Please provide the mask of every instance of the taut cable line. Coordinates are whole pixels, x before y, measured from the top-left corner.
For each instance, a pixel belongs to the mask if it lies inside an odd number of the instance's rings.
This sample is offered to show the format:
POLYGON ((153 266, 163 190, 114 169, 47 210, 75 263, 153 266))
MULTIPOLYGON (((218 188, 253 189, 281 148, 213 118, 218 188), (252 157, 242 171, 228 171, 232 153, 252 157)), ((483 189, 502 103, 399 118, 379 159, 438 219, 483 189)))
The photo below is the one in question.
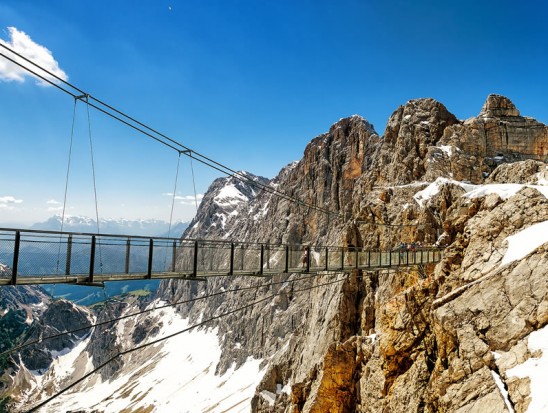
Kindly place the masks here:
MULTIPOLYGON (((45 400, 36 405, 26 412, 29 413, 36 411, 86 379, 97 372, 116 359, 122 356, 162 342, 174 337, 210 323, 214 321, 251 308, 256 306, 261 303, 270 300, 284 292, 280 291, 237 308, 209 318, 184 329, 141 345, 121 351, 117 353, 95 368, 91 371, 85 374, 79 379, 60 390, 45 400)), ((293 290, 293 293, 309 291, 318 288, 331 285, 345 281, 348 277, 346 276, 342 278, 309 287, 293 290)))
MULTIPOLYGON (((345 220, 344 213, 330 210, 313 203, 304 202, 297 198, 280 191, 270 186, 256 181, 249 177, 186 146, 131 116, 95 97, 37 64, 9 47, 0 43, 1 47, 45 73, 56 81, 34 71, 20 62, 0 52, 1 56, 49 84, 74 97, 85 96, 87 105, 139 132, 150 138, 211 168, 229 176, 233 176, 237 179, 273 195, 286 200, 311 209, 331 217, 345 220), (58 82, 78 92, 78 94, 72 92, 61 86, 58 82), (95 103, 90 102, 92 99, 95 103)), ((417 227, 425 225, 413 224, 395 224, 379 223, 361 220, 355 222, 376 226, 393 227, 417 227)))

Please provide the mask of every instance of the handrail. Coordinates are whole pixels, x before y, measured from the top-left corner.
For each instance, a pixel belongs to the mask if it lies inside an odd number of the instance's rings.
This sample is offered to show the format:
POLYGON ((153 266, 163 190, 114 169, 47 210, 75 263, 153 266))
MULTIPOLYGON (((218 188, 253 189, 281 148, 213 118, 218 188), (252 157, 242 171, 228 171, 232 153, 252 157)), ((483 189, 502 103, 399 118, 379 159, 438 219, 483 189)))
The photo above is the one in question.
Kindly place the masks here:
POLYGON ((410 250, 392 249, 365 249, 361 247, 300 244, 274 244, 270 242, 243 242, 232 240, 214 240, 156 237, 136 235, 106 234, 7 228, 0 229, 0 264, 11 265, 11 269, 0 272, 0 285, 60 283, 78 283, 97 284, 105 281, 162 278, 186 278, 197 279, 207 276, 230 275, 244 275, 261 276, 279 273, 300 272, 345 271, 353 269, 369 269, 426 264, 439 262, 443 254, 443 249, 429 247, 410 250))

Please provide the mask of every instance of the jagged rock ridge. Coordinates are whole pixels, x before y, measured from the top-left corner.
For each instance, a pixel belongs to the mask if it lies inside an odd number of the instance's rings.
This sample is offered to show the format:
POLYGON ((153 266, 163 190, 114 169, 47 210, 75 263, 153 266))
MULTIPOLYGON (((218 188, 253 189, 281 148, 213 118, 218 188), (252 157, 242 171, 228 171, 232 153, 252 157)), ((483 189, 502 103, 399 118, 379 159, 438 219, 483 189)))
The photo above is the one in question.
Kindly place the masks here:
MULTIPOLYGON (((507 411, 508 404, 521 413, 534 403, 529 382, 514 375, 512 371, 530 356, 530 335, 542 332, 548 321, 545 269, 547 257, 545 245, 535 249, 519 260, 501 264, 507 248, 506 238, 534 224, 546 221, 547 126, 520 115, 508 99, 491 94, 478 117, 460 121, 441 104, 432 99, 416 99, 397 109, 389 120, 384 135, 380 137, 366 120, 357 116, 342 119, 306 146, 303 159, 284 168, 269 184, 286 193, 338 213, 338 217, 308 209, 249 186, 239 186, 229 178, 216 181, 202 202, 198 216, 186 232, 185 237, 300 243, 349 244, 371 248, 393 246, 401 241, 440 242, 447 246, 445 259, 434 269, 356 273, 344 282, 301 291, 343 276, 330 274, 297 282, 298 274, 271 277, 274 284, 181 307, 181 313, 193 322, 278 293, 276 297, 214 323, 223 351, 216 366, 218 374, 246 364, 250 357, 263 361, 263 378, 251 403, 253 412, 458 412, 507 411), (520 187, 489 187, 485 184, 520 183, 520 187)), ((209 292, 252 286, 256 281, 234 277, 213 279, 206 284, 166 281, 159 292, 160 299, 173 303, 209 292)), ((161 320, 154 318, 142 323, 132 341, 156 338, 161 320)), ((125 360, 104 373, 105 378, 127 374, 134 361, 125 360)), ((120 345, 112 329, 109 342, 120 345)))

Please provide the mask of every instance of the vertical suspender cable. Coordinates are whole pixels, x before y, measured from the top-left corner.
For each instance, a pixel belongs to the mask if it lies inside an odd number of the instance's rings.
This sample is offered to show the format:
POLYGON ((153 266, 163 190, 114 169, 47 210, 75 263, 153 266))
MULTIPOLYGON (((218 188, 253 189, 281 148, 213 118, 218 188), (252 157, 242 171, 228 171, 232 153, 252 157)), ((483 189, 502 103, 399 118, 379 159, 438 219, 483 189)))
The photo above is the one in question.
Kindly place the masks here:
POLYGON ((193 186, 195 201, 196 213, 197 211, 198 213, 197 191, 196 193, 195 177, 193 167, 192 156, 192 152, 189 153, 189 154, 191 169, 192 176, 193 186))
MULTIPOLYGON (((177 186, 178 180, 180 161, 181 156, 181 152, 179 152, 178 155, 176 171, 175 178, 173 193, 172 200, 170 216, 168 232, 168 238, 172 237, 171 236, 172 221, 173 219, 174 205, 176 197, 177 186)), ((167 261, 167 257, 168 251, 166 247, 166 250, 164 262, 164 270, 166 269, 167 261)), ((174 268, 174 266, 171 267, 174 268)))
POLYGON ((171 208, 169 225, 168 234, 168 238, 170 238, 171 234, 172 221, 173 217, 175 198, 176 200, 176 195, 178 179, 180 162, 180 158, 181 152, 179 152, 178 156, 176 172, 175 179, 171 208))
MULTIPOLYGON (((77 100, 75 98, 73 109, 73 115, 71 129, 68 157, 65 185, 63 205, 61 220, 61 226, 60 231, 62 232, 64 228, 65 213, 66 211, 67 198, 69 179, 70 173, 72 152, 74 135, 75 120, 77 104, 77 100)), ((62 235, 60 235, 57 262, 56 274, 59 274, 60 260, 60 256, 62 235)))
MULTIPOLYGON (((195 181, 195 176, 193 167, 192 156, 192 152, 189 152, 188 155, 190 159, 191 170, 192 176, 193 187, 195 202, 196 212, 198 212, 198 205, 196 188, 195 181)), ((201 249, 201 261, 202 269, 206 268, 205 267, 205 260, 204 251, 206 246, 204 242, 201 249)))
MULTIPOLYGON (((98 208, 98 201, 97 194, 96 179, 95 168, 93 147, 90 114, 88 98, 88 95, 84 95, 87 107, 88 123, 88 128, 90 148, 91 162, 93 183, 94 197, 97 228, 97 234, 100 234, 100 226, 98 208)), ((100 265, 101 273, 103 272, 103 266, 101 248, 101 244, 99 241, 99 261, 100 265)))

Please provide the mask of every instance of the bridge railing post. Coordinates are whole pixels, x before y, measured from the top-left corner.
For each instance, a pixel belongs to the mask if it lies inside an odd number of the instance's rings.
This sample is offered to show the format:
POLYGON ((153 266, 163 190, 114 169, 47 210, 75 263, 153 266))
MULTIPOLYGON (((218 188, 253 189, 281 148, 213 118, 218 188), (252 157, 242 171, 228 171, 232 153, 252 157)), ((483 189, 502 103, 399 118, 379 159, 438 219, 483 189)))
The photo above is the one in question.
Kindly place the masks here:
POLYGON ((341 263, 340 261, 341 266, 341 270, 344 270, 344 257, 345 259, 344 252, 344 247, 341 247, 341 263))
POLYGON ((390 250, 388 251, 389 257, 389 267, 392 267, 392 250, 390 250))
POLYGON ((194 244, 194 248, 193 267, 193 271, 192 275, 195 277, 197 276, 198 264, 198 253, 199 245, 198 241, 195 241, 194 244))
POLYGON ((150 279, 152 275, 153 254, 154 250, 154 243, 152 237, 149 241, 149 251, 148 258, 147 275, 146 279, 150 279))
POLYGON ((232 242, 230 246, 230 261, 229 274, 227 275, 234 275, 234 262, 235 248, 235 244, 232 242))
POLYGON ((96 236, 92 235, 91 241, 90 256, 89 275, 89 279, 87 280, 91 283, 93 282, 94 274, 95 259, 96 243, 96 236))
POLYGON ((288 273, 289 271, 289 254, 290 248, 289 250, 289 245, 286 245, 285 248, 285 268, 284 273, 288 273))
POLYGON ((14 246, 14 250, 12 266, 12 270, 11 285, 16 285, 17 283, 18 264, 19 260, 20 244, 20 240, 21 236, 20 231, 16 231, 15 235, 14 246))
POLYGON ((264 244, 261 244, 260 247, 260 263, 259 274, 262 275, 263 275, 264 259, 264 253, 265 249, 264 248, 264 244))
POLYGON ((72 247, 72 243, 73 235, 69 234, 67 242, 66 261, 65 271, 65 275, 70 275, 71 267, 71 259, 72 247))
POLYGON ((329 267, 329 251, 328 247, 325 247, 325 271, 328 271, 329 267))
POLYGON ((176 248, 176 243, 175 239, 172 243, 172 259, 171 272, 175 273, 176 269, 176 254, 177 256, 176 248))
POLYGON ((126 246, 125 265, 125 273, 129 275, 130 260, 131 242, 129 237, 126 242, 126 246))
POLYGON ((309 273, 310 271, 311 254, 311 250, 310 246, 306 246, 306 272, 309 273))

